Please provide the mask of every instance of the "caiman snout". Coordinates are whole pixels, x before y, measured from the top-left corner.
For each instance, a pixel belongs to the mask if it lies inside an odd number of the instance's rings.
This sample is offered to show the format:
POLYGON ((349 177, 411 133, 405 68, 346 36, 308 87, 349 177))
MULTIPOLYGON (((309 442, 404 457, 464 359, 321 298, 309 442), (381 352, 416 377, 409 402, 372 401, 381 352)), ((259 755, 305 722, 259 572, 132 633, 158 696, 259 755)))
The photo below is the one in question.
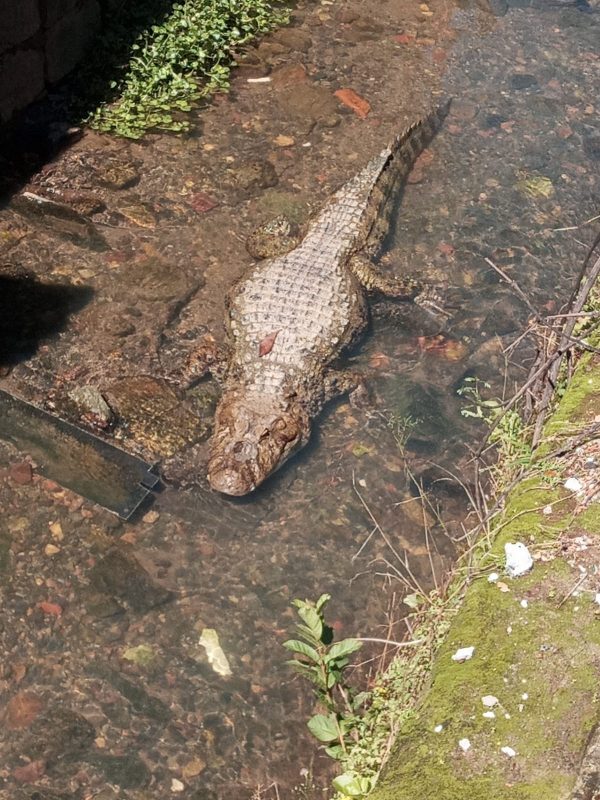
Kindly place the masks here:
POLYGON ((226 468, 209 473, 209 481, 212 488, 219 492, 233 496, 242 496, 246 494, 254 488, 253 480, 241 472, 234 469, 226 468))
POLYGON ((213 489, 227 495, 240 496, 251 492, 307 441, 309 433, 309 419, 305 412, 294 404, 270 403, 250 397, 242 398, 224 395, 215 414, 215 430, 211 442, 208 466, 208 481, 213 489))

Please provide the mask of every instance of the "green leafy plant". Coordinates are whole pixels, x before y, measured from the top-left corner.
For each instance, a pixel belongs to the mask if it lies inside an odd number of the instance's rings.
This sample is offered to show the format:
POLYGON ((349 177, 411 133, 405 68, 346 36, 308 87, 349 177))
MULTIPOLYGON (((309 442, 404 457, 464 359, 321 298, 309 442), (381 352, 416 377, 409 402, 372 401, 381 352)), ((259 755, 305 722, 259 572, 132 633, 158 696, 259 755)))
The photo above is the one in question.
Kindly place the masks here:
POLYGON ((490 384, 475 377, 467 377, 456 393, 460 396, 467 399, 468 403, 461 411, 462 416, 478 419, 490 427, 489 443, 496 446, 498 453, 497 463, 488 469, 497 485, 507 482, 505 479, 521 467, 530 466, 532 458, 532 450, 528 431, 518 411, 513 408, 505 411, 502 401, 496 398, 484 399, 481 393, 481 389, 490 390, 490 384))
MULTIPOLYGON (((115 51, 120 55, 120 66, 110 84, 111 100, 99 104, 86 120, 93 128, 131 138, 139 138, 150 129, 181 131, 189 129, 190 123, 183 113, 191 110, 192 103, 216 91, 227 89, 233 49, 287 21, 286 12, 276 9, 279 0, 183 0, 172 5, 163 16, 157 15, 156 22, 140 32, 128 47, 128 52, 120 54, 127 27, 127 19, 123 19, 117 32, 105 36, 98 46, 100 52, 94 63, 95 72, 102 71, 102 62, 115 63, 115 51)), ((161 7, 159 0, 143 0, 142 7, 161 7)), ((140 15, 140 9, 133 8, 130 13, 140 15)))
POLYGON ((360 707, 368 695, 364 693, 356 694, 346 681, 344 672, 349 663, 349 656, 363 645, 358 639, 350 638, 334 643, 333 629, 324 621, 324 608, 331 598, 329 594, 324 594, 314 603, 297 599, 293 602, 301 621, 295 628, 299 638, 286 641, 283 646, 298 656, 288 662, 296 671, 311 682, 318 700, 326 712, 314 715, 308 722, 308 727, 315 738, 327 745, 326 751, 332 758, 340 759, 346 753, 348 740, 353 738, 353 732, 360 707))

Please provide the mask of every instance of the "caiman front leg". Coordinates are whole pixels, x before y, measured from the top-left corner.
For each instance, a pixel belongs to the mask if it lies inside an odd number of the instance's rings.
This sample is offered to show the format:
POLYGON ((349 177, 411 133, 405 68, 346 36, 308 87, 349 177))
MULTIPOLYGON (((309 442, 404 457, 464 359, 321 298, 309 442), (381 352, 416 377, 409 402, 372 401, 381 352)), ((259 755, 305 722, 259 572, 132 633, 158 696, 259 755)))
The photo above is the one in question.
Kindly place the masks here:
POLYGON ((382 271, 367 257, 361 254, 355 254, 349 262, 350 270, 362 286, 369 291, 376 291, 387 297, 398 299, 411 300, 416 304, 424 308, 448 316, 443 307, 443 300, 433 287, 421 283, 410 277, 390 275, 382 271))
POLYGON ((190 348, 184 361, 174 368, 165 369, 163 377, 169 382, 184 390, 190 389, 208 374, 212 375, 217 381, 222 382, 228 361, 228 354, 225 347, 219 345, 211 334, 205 334, 199 338, 195 344, 190 348))

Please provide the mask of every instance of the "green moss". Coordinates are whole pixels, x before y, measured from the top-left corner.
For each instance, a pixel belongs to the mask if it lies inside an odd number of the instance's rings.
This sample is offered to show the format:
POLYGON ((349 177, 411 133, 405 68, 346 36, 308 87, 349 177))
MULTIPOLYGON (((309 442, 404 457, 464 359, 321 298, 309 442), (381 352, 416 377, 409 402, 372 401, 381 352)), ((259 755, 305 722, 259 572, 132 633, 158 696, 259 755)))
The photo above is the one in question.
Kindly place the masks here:
POLYGON ((560 402, 558 408, 554 411, 545 428, 544 435, 544 441, 537 450, 538 457, 542 457, 547 453, 555 449, 560 441, 576 434, 595 416, 600 400, 600 370, 595 362, 593 353, 586 353, 580 360, 575 373, 560 402))

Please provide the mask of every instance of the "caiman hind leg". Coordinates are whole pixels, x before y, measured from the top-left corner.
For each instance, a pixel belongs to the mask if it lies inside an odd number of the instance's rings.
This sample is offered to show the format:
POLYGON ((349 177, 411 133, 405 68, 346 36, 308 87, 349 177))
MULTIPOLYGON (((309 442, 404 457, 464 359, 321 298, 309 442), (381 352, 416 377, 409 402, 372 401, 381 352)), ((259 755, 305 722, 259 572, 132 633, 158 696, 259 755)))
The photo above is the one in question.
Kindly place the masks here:
POLYGON ((392 275, 382 271, 365 255, 357 254, 349 261, 349 266, 354 276, 366 290, 380 293, 386 297, 412 301, 426 310, 449 316, 443 307, 443 299, 433 287, 422 283, 409 276, 400 276, 392 275))

